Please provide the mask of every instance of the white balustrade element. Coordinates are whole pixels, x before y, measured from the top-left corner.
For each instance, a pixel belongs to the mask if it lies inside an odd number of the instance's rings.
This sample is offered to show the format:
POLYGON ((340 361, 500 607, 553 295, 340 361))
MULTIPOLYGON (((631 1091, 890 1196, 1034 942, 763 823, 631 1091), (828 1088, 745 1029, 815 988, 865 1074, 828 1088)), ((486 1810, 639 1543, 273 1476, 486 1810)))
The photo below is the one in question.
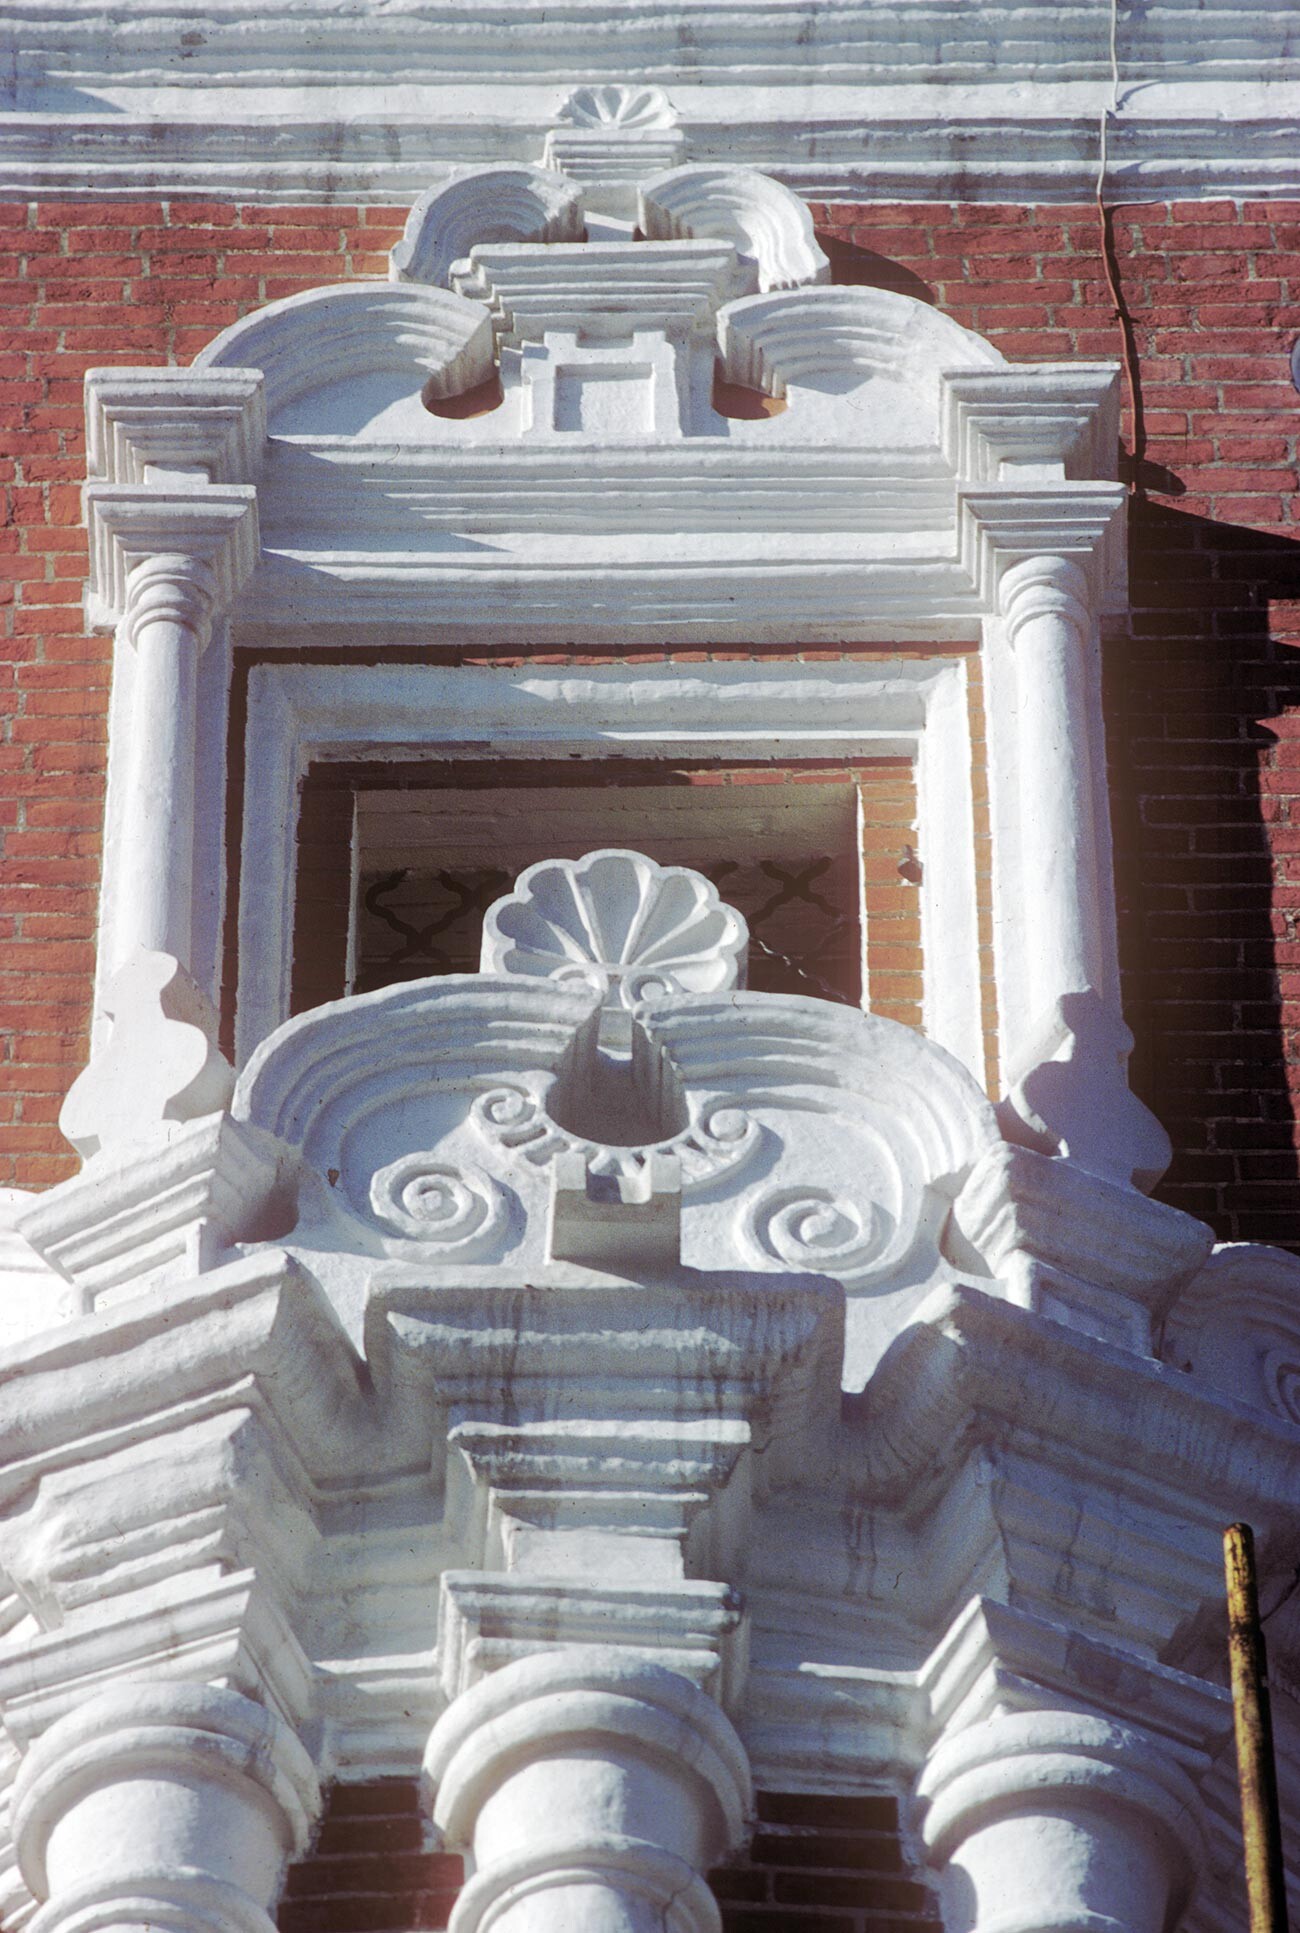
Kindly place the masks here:
POLYGON ((305 1748, 281 1720, 234 1691, 187 1685, 124 1685, 108 1690, 60 1719, 31 1747, 18 1772, 13 1803, 14 1832, 22 1875, 41 1906, 28 1926, 41 1933, 272 1933, 274 1908, 288 1860, 304 1850, 319 1803, 319 1787, 305 1748))
POLYGON ((1082 1712, 1048 1711, 998 1715, 942 1741, 925 1768, 918 1791, 928 1804, 923 1833, 932 1858, 943 1867, 945 1923, 950 1933, 1161 1933, 1177 1920, 1199 1863, 1201 1842, 1197 1791, 1172 1750, 1141 1730, 1082 1712))
POLYGON ((218 554, 226 538, 221 505, 213 530, 205 529, 201 513, 194 516, 195 548, 148 554, 127 573, 118 645, 131 653, 128 728, 122 738, 121 807, 111 852, 116 901, 114 958, 100 990, 99 1011, 113 1021, 111 1035, 100 1044, 65 1100, 60 1123, 67 1138, 88 1159, 225 1105, 233 1076, 215 1047, 216 1017, 210 1001, 191 976, 198 722, 198 667, 218 612, 230 596, 230 565, 218 554))
POLYGON ((503 1668, 458 1698, 433 1730, 425 1760, 425 1777, 436 1790, 434 1817, 450 1847, 472 1848, 476 1868, 452 1915, 450 1933, 717 1933, 720 1915, 702 1875, 742 1840, 751 1800, 749 1765, 736 1733, 717 1705, 680 1675, 625 1650, 579 1646, 529 1658, 503 1668))

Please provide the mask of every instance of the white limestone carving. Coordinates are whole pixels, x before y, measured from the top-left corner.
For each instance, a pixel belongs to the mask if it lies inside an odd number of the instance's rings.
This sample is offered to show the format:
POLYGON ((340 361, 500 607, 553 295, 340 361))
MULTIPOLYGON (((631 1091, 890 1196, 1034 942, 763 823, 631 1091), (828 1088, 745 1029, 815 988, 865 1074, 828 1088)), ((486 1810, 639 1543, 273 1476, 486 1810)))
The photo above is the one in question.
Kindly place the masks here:
POLYGON ((194 367, 208 371, 251 365, 263 371, 267 413, 273 419, 311 391, 337 392, 351 382, 381 375, 406 378, 414 395, 428 384, 433 395, 453 395, 488 378, 494 366, 491 327, 481 308, 442 288, 355 283, 312 290, 274 302, 231 325, 198 355, 194 367))
POLYGON ((431 190, 414 202, 403 236, 390 253, 391 280, 446 287, 453 264, 470 254, 475 245, 493 243, 582 241, 584 224, 582 197, 575 187, 544 167, 498 167, 467 172, 447 186, 431 190))
MULTIPOLYGON (((76 1286, 78 1306, 90 1310, 110 1296, 141 1294, 168 1276, 196 1275, 215 1265, 237 1240, 260 1228, 280 1193, 281 1163, 276 1145, 220 1111, 168 1116, 145 1094, 127 1109, 121 1090, 136 1065, 173 1066, 187 1043, 197 1059, 196 1028, 183 1020, 152 1022, 114 1033, 69 1095, 66 1111, 84 1083, 93 1081, 106 1113, 96 1121, 107 1137, 89 1156, 82 1174, 40 1195, 21 1215, 21 1230, 32 1247, 76 1286)), ((212 1108, 221 1108, 234 1086, 229 1064, 209 1050, 212 1108)), ((180 1097, 187 1110, 200 1083, 193 1083, 180 1097)))
POLYGON ((557 1154, 551 1164, 552 1191, 546 1253, 551 1261, 577 1263, 614 1272, 661 1273, 681 1262, 682 1171, 680 1162, 669 1153, 650 1149, 639 1173, 602 1176, 582 1150, 557 1154))
POLYGON ((762 293, 826 280, 830 274, 827 259, 815 241, 807 206, 786 188, 757 171, 689 163, 642 182, 639 199, 639 223, 647 238, 658 240, 682 237, 719 238, 732 243, 742 259, 754 266, 762 293))
POLYGON ((88 1157, 129 1147, 169 1124, 190 1121, 224 1107, 233 1092, 234 1075, 215 1045, 215 1014, 177 957, 164 951, 140 949, 120 968, 111 983, 103 1007, 113 1026, 106 1045, 76 1080, 65 1101, 59 1122, 71 1144, 88 1157))
POLYGON ((256 490, 249 484, 206 484, 200 476, 163 477, 140 485, 91 481, 86 485, 85 502, 90 548, 90 611, 95 622, 115 623, 125 616, 132 601, 133 585, 148 583, 159 559, 172 559, 179 583, 188 577, 194 580, 190 609, 205 647, 214 615, 228 607, 255 567, 259 542, 256 490))
POLYGON ((176 1933, 267 1933, 287 1860, 304 1849, 319 1803, 319 1787, 308 1755, 289 1729, 272 1714, 227 1691, 141 1684, 105 1692, 53 1725, 23 1759, 14 1796, 13 1827, 24 1877, 43 1907, 30 1923, 42 1932, 144 1921, 176 1933))
MULTIPOLYGON (((20 1207, 18 1238, 72 1283, 59 1320, 0 1351, 0 1715, 32 1790, 108 1685, 123 1712, 145 1679, 204 1722, 158 1719, 183 1768, 243 1745, 282 1764, 240 1700, 277 1712, 345 1776, 414 1771, 429 1740, 440 1820, 479 1860, 457 1926, 568 1927, 584 1901, 619 1927, 715 1925, 698 1875, 742 1835, 747 1772, 718 1700, 775 1786, 922 1782, 927 1831, 957 1925, 987 1933, 1016 1860, 1035 1931, 1123 1910, 1106 1872, 1132 1870, 1139 1927, 1179 1910, 1224 1703, 1196 1646, 1217 1601, 1221 1521, 1249 1513, 1275 1574, 1293 1540, 1300 1464, 1290 1278, 1204 1259, 1208 1231, 1145 1198, 1164 1144, 1125 1087, 1096 676, 1097 620, 1123 600, 1123 492, 1114 480, 1115 372, 1019 368, 907 297, 805 286, 823 267, 785 188, 726 166, 688 98, 680 115, 701 164, 650 183, 650 241, 624 240, 611 210, 673 129, 660 102, 603 94, 600 62, 548 149, 602 209, 601 240, 490 239, 493 182, 432 179, 411 249, 461 248, 450 291, 408 283, 314 292, 236 324, 184 378, 112 371, 91 381, 93 615, 120 621, 105 965, 144 943, 167 970, 68 1103, 93 1154, 80 1178, 20 1207), (611 853, 536 869, 488 922, 483 971, 348 999, 285 1024, 298 784, 320 758, 483 756, 915 762, 928 1038, 850 1009, 742 991, 743 928, 700 879, 611 853), (238 1001, 243 1075, 233 1100, 180 970, 209 990, 215 949, 194 890, 220 849, 228 649, 361 646, 361 660, 413 636, 467 647, 942 645, 940 657, 845 665, 269 666, 251 678, 238 1001), (986 1101, 968 656, 978 639, 987 671, 1001 1108, 986 1101), (741 423, 711 409, 717 345, 729 376, 789 397, 782 416, 741 423), (503 403, 483 422, 431 416, 419 403, 499 371, 503 403), (594 1743, 582 1792, 569 1746, 576 1711, 594 1743), (1246 1278, 1247 1342, 1222 1342, 1246 1278), (172 844, 138 836, 161 796, 172 844)), ((240 1804, 263 1809, 226 1920, 261 1933, 292 1828, 233 1772, 208 1852, 232 1844, 240 1804)), ((141 1886, 150 1920, 209 1933, 214 1895, 200 1872, 165 1896, 126 1851, 95 1883, 141 1886)), ((25 1868, 63 1929, 83 1881, 39 1869, 40 1831, 19 1819, 25 1868)), ((69 1805, 67 1844, 88 1865, 95 1797, 69 1805)), ((545 190, 575 224, 575 190, 553 166, 545 190)), ((555 124, 551 86, 517 116, 555 124)))
POLYGON ((481 970, 586 985, 599 995, 609 1024, 630 1042, 629 1010, 685 992, 713 992, 744 985, 749 933, 742 916, 722 902, 716 888, 700 874, 681 867, 662 867, 641 853, 604 848, 576 861, 542 862, 523 871, 510 894, 495 902, 484 917, 481 970))
MULTIPOLYGON (((1066 1153, 1057 1158, 1022 1146, 1004 1145, 992 1150, 974 1169, 954 1207, 954 1224, 1014 1300, 1043 1314, 1146 1351, 1174 1301, 1205 1262, 1213 1242, 1212 1230, 1189 1216, 1145 1198, 1126 1181, 1106 1180, 1066 1153)), ((1123 1089, 1117 1104, 1138 1105, 1123 1089)))
POLYGON ((1236 1399, 1291 1424, 1300 1424, 1300 1262, 1294 1256, 1257 1244, 1227 1244, 1218 1248, 1176 1298, 1163 1329, 1161 1353, 1166 1361, 1236 1399))
POLYGON ((538 865, 485 920, 484 958, 503 972, 394 987, 289 1023, 257 1052, 240 1082, 235 1115, 297 1149, 317 1184, 303 1195, 297 1242, 363 1245, 362 1224, 382 1230, 385 1252, 399 1256, 404 1241, 425 1243, 429 1263, 535 1257, 635 1273, 679 1262, 701 1269, 815 1270, 845 1284, 853 1299, 844 1377, 858 1387, 889 1332, 893 1296, 911 1297, 938 1269, 950 1205, 981 1157, 1001 1141, 990 1107, 954 1061, 905 1028, 823 1002, 736 991, 744 928, 702 877, 652 866, 636 854, 606 851, 574 864, 538 865))
POLYGON ((578 87, 559 110, 558 119, 573 128, 611 133, 618 132, 636 136, 671 131, 679 126, 679 118, 664 90, 659 87, 602 84, 578 87))
POLYGON ((702 1084, 718 1107, 742 1104, 763 1133, 765 1158, 756 1178, 741 1168, 730 1188, 737 1214, 724 1239, 716 1219, 693 1252, 711 1264, 822 1271, 844 1284, 851 1295, 845 1386, 859 1387, 873 1359, 877 1318, 872 1302, 929 1277, 953 1198, 982 1155, 1000 1141, 992 1114, 973 1082, 941 1049, 890 1023, 821 1001, 774 995, 686 996, 640 1010, 636 1023, 688 1092, 702 1084))
POLYGON ((606 1144, 559 1125, 536 1095, 522 1085, 507 1083, 478 1095, 471 1108, 471 1124, 488 1143, 516 1152, 535 1167, 544 1168, 575 1155, 582 1157, 587 1174, 638 1183, 655 1160, 675 1163, 684 1194, 701 1190, 751 1162, 763 1140, 758 1124, 741 1108, 707 1101, 691 1106, 691 1119, 681 1131, 656 1142, 606 1144))
MULTIPOLYGON (((481 306, 415 287, 316 292, 239 324, 206 353, 214 375, 228 358, 265 363, 275 436, 257 492, 269 539, 246 613, 259 635, 267 623, 290 628, 423 622, 428 611, 498 641, 517 622, 532 640, 585 604, 602 639, 632 644, 641 635, 842 636, 844 624, 885 637, 958 632, 978 622, 1018 639, 1048 615, 1022 575, 1038 556, 1097 561, 1077 600, 1087 634, 1076 696, 1093 718, 1088 657, 1095 612, 1114 603, 1123 492, 1073 473, 1099 462, 1114 409, 1113 383, 1097 371, 1060 379, 1061 400, 1044 404, 1051 378, 1009 370, 991 350, 907 298, 870 291, 797 290, 719 313, 746 275, 731 242, 478 244, 457 281, 481 306), (707 400, 718 326, 735 374, 776 389, 793 380, 798 404, 776 423, 726 425, 707 400), (418 391, 460 387, 493 368, 488 309, 498 336, 504 399, 496 426, 429 425, 418 391), (449 328, 447 304, 479 348, 412 352, 412 338, 449 328), (801 528, 773 540, 773 506, 798 478, 801 528), (845 424, 861 427, 860 461, 845 461, 845 424), (993 390, 961 388, 965 376, 993 381, 993 390), (839 389, 855 383, 855 409, 846 412, 839 389)), ((1049 998, 1028 978, 1041 949, 1020 945, 1020 926, 1034 919, 1033 856, 999 831, 996 882, 1004 1056, 1016 1064, 1055 996, 1075 989, 1048 962, 1049 998)), ((1092 933, 1106 999, 1114 992, 1098 735, 1094 729, 1073 769, 1079 850, 1094 855, 1076 874, 1084 905, 1064 917, 1092 933)), ((951 994, 932 991, 945 970, 928 947, 926 1014, 951 1039, 951 994)), ((268 959, 266 926, 285 925, 285 901, 249 910, 250 955, 268 959)), ((955 906, 926 870, 925 915, 948 926, 955 906)), ((1025 720, 1022 790, 1030 790, 1037 725, 1025 720)), ((240 1023, 241 1052, 266 1031, 266 1015, 240 1023)), ((967 995, 963 1051, 982 1052, 967 995)), ((250 901, 262 890, 255 863, 243 875, 250 901)), ((1037 648, 1007 646, 1018 662, 1032 663, 1037 648)), ((1078 671, 1053 662, 1046 684, 1078 671)), ((109 905, 118 902, 115 860, 110 866, 109 905)), ((970 981, 970 953, 952 976, 970 981)))
MULTIPOLYGON (((459 1924, 568 1925, 584 1900, 636 1932, 650 1911, 690 1929, 714 1926, 698 1875, 744 1833, 742 1786, 708 1769, 720 1699, 770 1777, 920 1778, 926 1835, 959 1925, 991 1933, 1004 1864, 1019 1859, 1038 1924, 1064 1929, 1111 1898, 1095 1872, 1132 1859, 1142 1913, 1176 1911, 1192 1881, 1201 1778, 1226 1717, 1223 1693, 1162 1661, 1216 1598, 1222 1513, 1249 1509, 1273 1545, 1300 1483, 1300 1438, 1281 1410, 1150 1358, 1151 1321, 1194 1348, 1202 1229, 1072 1157, 1006 1145, 972 1079, 919 1034, 827 1003, 741 992, 675 993, 628 1008, 632 1054, 600 1045, 602 987, 498 972, 388 988, 292 1020, 253 1057, 230 1114, 182 1130, 174 1175, 150 1147, 113 1168, 115 1194, 48 1196, 42 1241, 99 1306, 0 1363, 0 1432, 21 1454, 0 1468, 0 1562, 35 1626, 0 1625, 0 1711, 29 1764, 103 1689, 150 1677, 184 1700, 202 1683, 264 1700, 345 1769, 411 1770, 427 1742, 440 1826, 477 1859, 459 1924), (227 1247, 147 1288, 148 1240, 225 1187, 227 1247), (702 1121, 747 1153, 682 1190, 664 1147, 702 1121), (568 1771, 579 1714, 590 1774, 542 1819, 568 1771), (261 1190, 294 1263, 247 1221, 261 1190), (596 1805, 627 1804, 611 1840, 587 1829, 596 1805), (1025 1253, 1048 1288, 1028 1307, 1016 1288, 1025 1253), (637 1119, 673 1131, 638 1143, 610 1131, 637 1119), (94 1290, 94 1271, 118 1266, 112 1295, 94 1290), (537 1119, 574 1143, 540 1146, 537 1119)), ((75 1873, 40 1911, 61 1928, 81 1883, 75 1873)), ((734 929, 710 927, 713 964, 734 973, 734 929)), ((201 1885, 167 1911, 207 1933, 201 1885)), ((248 1883, 235 1922, 253 1930, 269 1895, 248 1883)))
POLYGON ((623 1933, 658 1924, 673 1933, 717 1933, 721 1917, 702 1876, 741 1841, 752 1800, 749 1770, 741 1742, 717 1706, 682 1677, 653 1664, 633 1663, 600 1646, 575 1648, 506 1667, 456 1701, 433 1730, 424 1769, 435 1795, 434 1816, 449 1846, 473 1848, 475 1871, 452 1912, 452 1933, 499 1927, 502 1933, 556 1933, 587 1923, 623 1933))
POLYGON ((1104 807, 1095 794, 1090 752, 1091 714, 1086 685, 1086 653, 1094 624, 1085 572, 1072 558, 1047 555, 1013 564, 1001 581, 1000 600, 1015 661, 1018 705, 1023 866, 1041 912, 1031 937, 1029 972, 1033 1001, 1040 1014, 1059 995, 1089 987, 1104 995, 1113 985, 1114 969, 1103 953, 1102 888, 1100 876, 1104 860, 1098 829, 1104 807))
MULTIPOLYGON (((157 480, 139 485, 91 482, 85 492, 90 537, 92 613, 119 622, 106 811, 106 863, 97 976, 97 1007, 103 1008, 112 976, 138 953, 171 954, 187 972, 195 957, 196 895, 196 822, 203 739, 217 723, 200 709, 201 662, 216 623, 252 572, 259 548, 256 491, 247 484, 220 484, 172 475, 164 468, 157 480)), ((243 409, 256 412, 261 388, 244 385, 243 409)), ((102 1028, 96 1027, 95 1046, 102 1046, 102 1028)))
POLYGON ((878 1260, 886 1245, 887 1212, 873 1201, 861 1205, 829 1188, 808 1184, 795 1184, 773 1189, 747 1203, 744 1221, 744 1243, 754 1260, 763 1265, 822 1270, 841 1279, 854 1279, 878 1260))
POLYGON ((510 1213, 504 1193, 490 1175, 471 1165, 442 1163, 420 1152, 403 1156, 372 1176, 369 1204, 379 1220, 399 1233, 432 1244, 449 1259, 473 1260, 498 1248, 510 1213))
POLYGON ((318 1193, 303 1205, 309 1219, 348 1224, 347 1244, 365 1243, 361 1232, 368 1224, 394 1253, 422 1244, 431 1262, 478 1261, 516 1246, 526 1231, 528 1192, 511 1157, 483 1167, 484 1152, 509 1144, 475 1133, 474 1120, 485 1110, 496 1114, 505 1076, 536 1103, 596 1029, 597 1003, 589 989, 464 976, 386 989, 350 1004, 343 1016, 326 1009, 303 1017, 266 1042, 240 1078, 233 1113, 298 1153, 317 1177, 318 1193))
MULTIPOLYGON (((622 1515, 621 1548, 636 1553, 636 1563, 603 1566, 591 1561, 595 1538, 571 1508, 570 1542, 583 1538, 587 1574, 545 1575, 556 1549, 550 1522, 565 1519, 565 1499, 559 1491, 529 1493, 521 1485, 492 1487, 510 1571, 443 1571, 438 1615, 440 1682, 449 1702, 508 1665, 579 1645, 616 1645, 625 1658, 643 1658, 684 1678, 732 1714, 743 1704, 747 1671, 747 1620, 737 1592, 716 1581, 684 1580, 656 1561, 656 1540, 638 1532, 652 1516, 670 1532, 657 1540, 664 1549, 686 1537, 708 1507, 699 1491, 651 1487, 605 1499, 610 1523, 622 1515)), ((612 1446, 623 1453, 639 1447, 625 1436, 612 1446)), ((617 1541, 605 1539, 606 1556, 619 1548, 617 1541)), ((734 1463, 746 1446, 732 1444, 734 1463)))
POLYGON ((950 363, 942 374, 945 399, 944 448, 957 473, 977 481, 1008 481, 1017 476, 1113 478, 1117 472, 1119 440, 1119 378, 1115 365, 1078 363, 1048 370, 1025 364, 980 367, 976 362, 964 368, 950 363))
POLYGON ((1008 1070, 1009 1096, 1002 1110, 1007 1136, 1050 1153, 1061 1152, 1086 1173, 1147 1191, 1155 1187, 1172 1158, 1168 1136, 1146 1107, 1127 1087, 1126 1069, 1134 1038, 1117 1012, 1092 989, 1062 994, 1037 1039, 1031 1040, 1008 1070))
POLYGON ((714 314, 721 303, 752 284, 752 271, 739 262, 730 238, 565 244, 480 243, 452 272, 453 286, 461 295, 490 306, 507 338, 543 343, 548 335, 588 334, 597 341, 614 337, 624 362, 630 360, 626 338, 639 334, 712 332, 714 314))

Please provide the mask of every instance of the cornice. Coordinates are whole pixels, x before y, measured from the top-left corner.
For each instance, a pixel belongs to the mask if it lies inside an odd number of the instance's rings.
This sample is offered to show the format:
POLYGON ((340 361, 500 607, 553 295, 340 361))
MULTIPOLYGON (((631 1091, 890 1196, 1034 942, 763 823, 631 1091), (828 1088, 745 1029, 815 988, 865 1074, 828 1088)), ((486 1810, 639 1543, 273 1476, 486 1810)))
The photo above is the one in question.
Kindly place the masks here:
POLYGON ((1052 1322, 960 1282, 934 1293, 889 1348, 855 1410, 860 1448, 857 1469, 864 1493, 884 1502, 901 1500, 966 1458, 977 1441, 1052 1441, 1067 1410, 1072 1419, 1071 1452, 1117 1474, 1159 1468, 1168 1496, 1180 1491, 1199 1502, 1217 1494, 1225 1510, 1253 1511, 1261 1528, 1285 1520, 1300 1472, 1300 1427, 1225 1397, 1207 1382, 1052 1322))
MULTIPOLYGON (((1065 33, 1029 76, 1012 67, 963 75, 955 62, 939 81, 926 65, 901 59, 887 71, 829 56, 818 80, 790 80, 790 47, 781 49, 781 74, 728 67, 705 79, 669 59, 639 66, 625 36, 589 37, 554 78, 529 66, 527 45, 493 50, 494 73, 414 80, 407 37, 357 63, 358 77, 342 85, 320 75, 271 83, 264 72, 241 73, 233 61, 199 87, 175 84, 180 59, 165 76, 94 73, 92 56, 45 54, 45 77, 13 90, 11 111, 0 116, 0 195, 107 199, 154 194, 266 202, 301 199, 344 204, 393 204, 445 187, 466 167, 537 163, 573 85, 601 74, 633 85, 644 72, 669 88, 690 162, 756 167, 808 199, 850 203, 876 200, 1075 201, 1092 198, 1098 180, 1101 119, 1111 103, 1111 83, 1095 59, 1072 60, 1065 33), (77 79, 56 78, 64 60, 77 79)), ((1142 83, 1122 90, 1108 127, 1106 189, 1110 201, 1300 194, 1300 163, 1293 138, 1300 84, 1268 51, 1270 31, 1242 24, 1237 63, 1214 55, 1216 18, 1200 13, 1185 32, 1202 56, 1195 69, 1129 62, 1142 83)), ((751 52, 754 17, 746 12, 729 45, 751 52)), ((983 6, 968 15, 995 44, 998 29, 983 6)), ((334 35, 313 23, 314 38, 327 50, 334 35)), ((78 29, 92 51, 96 38, 85 22, 78 29)))

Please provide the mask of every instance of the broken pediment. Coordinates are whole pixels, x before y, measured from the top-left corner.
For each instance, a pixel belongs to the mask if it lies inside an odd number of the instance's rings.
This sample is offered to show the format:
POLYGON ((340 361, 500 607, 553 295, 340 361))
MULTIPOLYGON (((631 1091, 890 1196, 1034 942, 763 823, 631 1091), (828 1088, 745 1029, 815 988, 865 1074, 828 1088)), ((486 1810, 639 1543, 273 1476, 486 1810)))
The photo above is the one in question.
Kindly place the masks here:
MULTIPOLYGON (((989 1105, 945 1051, 900 1025, 821 1001, 739 991, 745 926, 703 878, 625 851, 533 867, 485 920, 485 972, 395 986, 319 1009, 285 1025, 251 1059, 234 1102, 234 1116, 291 1151, 298 1167, 299 1219, 287 1246, 328 1275, 367 1277, 379 1257, 468 1281, 483 1273, 535 1282, 614 1278, 663 1282, 679 1272, 829 1275, 856 1301, 897 1303, 936 1278, 951 1201, 980 1157, 1000 1139, 989 1105)), ((850 1353, 862 1355, 885 1310, 850 1321, 850 1353)))

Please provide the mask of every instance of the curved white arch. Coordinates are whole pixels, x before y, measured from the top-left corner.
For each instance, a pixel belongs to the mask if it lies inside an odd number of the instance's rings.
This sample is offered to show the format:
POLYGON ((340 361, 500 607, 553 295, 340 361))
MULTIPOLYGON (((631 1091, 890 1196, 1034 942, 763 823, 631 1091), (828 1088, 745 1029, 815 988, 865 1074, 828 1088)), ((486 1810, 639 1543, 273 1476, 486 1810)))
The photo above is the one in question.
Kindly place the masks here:
POLYGON ((809 208, 791 190, 755 170, 704 164, 689 164, 652 177, 640 189, 640 228, 649 240, 718 239, 733 243, 739 255, 755 268, 760 291, 794 288, 827 280, 830 265, 815 240, 809 208))
POLYGON ((574 183, 555 171, 533 166, 500 166, 468 173, 444 187, 428 191, 412 205, 403 236, 390 253, 390 276, 394 281, 446 287, 453 262, 463 259, 478 243, 581 241, 585 229, 581 192, 574 183))
POLYGON ((246 367, 263 370, 268 416, 305 393, 324 385, 385 370, 409 371, 413 390, 429 384, 434 395, 453 395, 489 378, 495 363, 490 313, 482 305, 444 290, 371 283, 327 286, 277 301, 228 327, 195 358, 195 368, 246 367))
POLYGON ((292 1019, 262 1043, 239 1078, 231 1108, 235 1116, 267 1130, 289 1146, 303 1147, 319 1139, 327 1122, 345 1125, 420 1082, 555 1070, 569 1053, 579 1032, 594 1029, 599 999, 589 988, 477 975, 447 975, 348 997, 292 1019))
POLYGON ((724 995, 688 994, 636 1009, 635 1018, 655 1048, 670 1062, 683 1085, 766 1093, 784 1103, 793 1089, 825 1090, 828 1111, 858 1104, 889 1114, 898 1136, 907 1140, 926 1182, 953 1192, 978 1158, 1002 1140, 992 1108, 969 1072, 943 1047, 901 1024, 860 1010, 805 996, 731 991, 724 995))
POLYGON ((867 288, 818 287, 741 298, 720 311, 718 322, 719 343, 728 380, 781 397, 789 384, 844 370, 879 376, 926 392, 944 371, 1006 367, 1004 356, 988 342, 922 301, 897 292, 867 288))

